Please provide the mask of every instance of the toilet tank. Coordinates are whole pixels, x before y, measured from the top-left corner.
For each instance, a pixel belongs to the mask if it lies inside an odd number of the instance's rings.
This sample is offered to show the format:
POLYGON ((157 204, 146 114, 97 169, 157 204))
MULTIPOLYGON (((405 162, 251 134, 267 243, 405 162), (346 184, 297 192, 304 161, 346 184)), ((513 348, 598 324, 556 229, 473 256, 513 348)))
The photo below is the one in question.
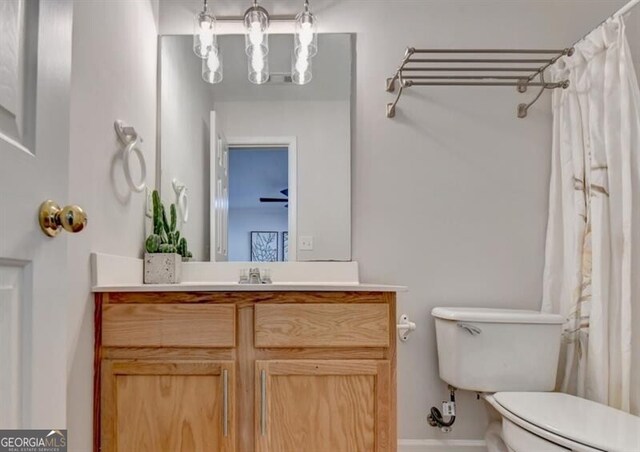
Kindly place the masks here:
POLYGON ((555 387, 562 330, 564 319, 561 315, 542 313, 536 311, 476 308, 453 308, 437 307, 432 310, 432 315, 435 319, 440 378, 455 388, 481 392, 518 391, 552 391, 555 387))

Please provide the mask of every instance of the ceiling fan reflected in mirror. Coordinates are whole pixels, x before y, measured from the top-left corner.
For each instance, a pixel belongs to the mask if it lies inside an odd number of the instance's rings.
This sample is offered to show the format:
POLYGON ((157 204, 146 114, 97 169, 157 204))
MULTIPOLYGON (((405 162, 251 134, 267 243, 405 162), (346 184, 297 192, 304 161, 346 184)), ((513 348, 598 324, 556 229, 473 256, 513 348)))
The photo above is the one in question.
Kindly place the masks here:
POLYGON ((283 206, 286 208, 288 207, 288 188, 279 191, 286 197, 284 198, 283 198, 260 197, 259 199, 261 203, 287 203, 283 206))

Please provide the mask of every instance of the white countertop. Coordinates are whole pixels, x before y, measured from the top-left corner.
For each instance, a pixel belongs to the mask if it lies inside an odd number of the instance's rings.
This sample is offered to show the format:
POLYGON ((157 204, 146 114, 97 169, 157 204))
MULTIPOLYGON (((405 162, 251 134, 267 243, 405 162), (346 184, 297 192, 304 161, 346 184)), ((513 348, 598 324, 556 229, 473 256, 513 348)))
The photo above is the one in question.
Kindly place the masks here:
POLYGON ((257 263, 226 263, 204 262, 182 263, 182 284, 143 284, 143 263, 142 259, 111 255, 100 253, 93 253, 91 257, 92 273, 92 292, 216 292, 241 291, 246 292, 255 291, 264 292, 287 291, 320 291, 401 292, 408 290, 405 286, 364 283, 360 283, 357 262, 286 262, 261 264, 257 263), (240 284, 236 282, 239 275, 239 270, 249 266, 267 268, 271 269, 272 284, 240 284))
POLYGON ((403 286, 384 285, 374 284, 312 283, 289 283, 255 284, 188 282, 190 283, 172 284, 142 284, 122 285, 94 286, 91 291, 96 292, 213 292, 238 291, 249 292, 253 291, 266 292, 289 291, 312 291, 316 292, 325 291, 335 291, 339 292, 346 291, 377 292, 402 292, 408 289, 403 286))

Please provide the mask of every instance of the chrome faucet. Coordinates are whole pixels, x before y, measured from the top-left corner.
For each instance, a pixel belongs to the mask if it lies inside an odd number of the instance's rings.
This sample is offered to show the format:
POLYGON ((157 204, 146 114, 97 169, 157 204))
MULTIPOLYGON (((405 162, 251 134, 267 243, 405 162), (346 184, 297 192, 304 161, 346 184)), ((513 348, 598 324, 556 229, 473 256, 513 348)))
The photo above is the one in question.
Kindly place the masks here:
POLYGON ((262 284, 262 281, 259 268, 250 268, 249 271, 249 284, 262 284))
POLYGON ((270 269, 262 269, 255 267, 257 268, 241 269, 240 272, 239 284, 272 284, 270 269))

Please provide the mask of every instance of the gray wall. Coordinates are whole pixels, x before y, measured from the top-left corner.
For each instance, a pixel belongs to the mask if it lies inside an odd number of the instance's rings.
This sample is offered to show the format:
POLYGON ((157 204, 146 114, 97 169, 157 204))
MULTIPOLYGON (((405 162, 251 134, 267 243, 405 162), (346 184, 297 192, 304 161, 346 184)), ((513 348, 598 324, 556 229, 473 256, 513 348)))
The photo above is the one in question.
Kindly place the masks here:
MULTIPOLYGON (((561 48, 571 45, 625 1, 423 0, 367 1, 314 0, 313 5, 321 20, 321 32, 357 32, 355 127, 352 154, 352 255, 359 263, 363 281, 406 284, 411 292, 399 296, 398 310, 416 321, 418 329, 408 343, 399 346, 399 437, 409 439, 461 438, 482 439, 486 423, 482 406, 472 394, 460 395, 456 427, 447 435, 427 426, 425 419, 428 408, 444 399, 446 387, 438 375, 433 324, 428 312, 437 305, 487 306, 537 309, 540 305, 551 147, 551 113, 548 93, 531 111, 527 120, 516 119, 516 105, 533 94, 521 95, 509 88, 412 88, 402 100, 395 120, 384 118, 385 105, 393 96, 384 91, 384 81, 397 68, 406 46, 444 48, 561 48)), ((197 1, 162 1, 160 33, 191 33, 191 13, 199 8, 197 1)), ((260 3, 275 14, 291 11, 298 5, 266 0, 260 3)), ((241 10, 229 0, 216 3, 215 14, 238 14, 241 10)))
POLYGON ((147 185, 153 188, 156 150, 156 119, 157 1, 149 0, 118 2, 108 0, 74 1, 72 71, 70 121, 69 199, 58 201, 76 203, 87 210, 90 225, 81 233, 68 238, 68 257, 70 275, 68 325, 68 412, 69 452, 84 452, 92 450, 93 376, 93 342, 94 299, 91 293, 90 252, 98 252, 126 256, 140 256, 145 235, 145 195, 131 192, 125 181, 119 152, 122 148, 114 132, 113 123, 118 118, 135 127, 144 140, 141 147, 146 159, 148 172, 147 185))
POLYGON ((210 111, 212 110, 213 98, 209 85, 201 79, 201 60, 196 57, 192 50, 192 39, 173 39, 162 36, 159 41, 161 60, 166 63, 160 65, 160 128, 162 132, 159 145, 161 195, 165 203, 177 202, 177 196, 171 184, 174 178, 187 187, 189 210, 188 223, 180 223, 182 235, 188 239, 189 247, 195 261, 209 260, 209 244, 210 166, 210 111))
MULTIPOLYGON (((399 296, 398 309, 416 319, 418 330, 408 343, 399 346, 399 433, 401 438, 481 438, 485 424, 483 411, 470 394, 460 399, 460 417, 453 432, 446 436, 425 425, 426 408, 443 399, 445 387, 438 379, 433 324, 427 313, 437 304, 539 308, 549 169, 550 121, 548 94, 526 120, 515 120, 515 107, 522 97, 508 89, 415 89, 401 102, 396 120, 384 118, 384 106, 392 97, 383 90, 384 80, 397 65, 406 45, 437 47, 565 47, 584 34, 625 1, 621 0, 465 0, 401 0, 368 2, 353 0, 314 0, 313 5, 321 19, 321 32, 357 32, 357 83, 352 175, 354 258, 359 261, 363 281, 408 284, 410 292, 399 296)), ((109 173, 117 147, 111 125, 117 117, 136 125, 145 139, 145 153, 154 148, 155 118, 156 33, 152 0, 75 2, 70 180, 70 200, 86 207, 91 216, 90 229, 69 239, 69 257, 75 281, 70 288, 68 422, 71 452, 91 451, 93 347, 93 301, 90 291, 88 252, 95 251, 139 257, 144 233, 142 196, 120 196, 115 190, 122 187, 122 178, 110 179, 109 173)), ((198 0, 162 1, 160 34, 192 33, 192 15, 202 7, 198 0)), ((244 7, 231 0, 219 0, 214 6, 217 15, 238 15, 244 7)), ((260 2, 275 14, 291 13, 298 2, 260 2)), ((630 26, 632 36, 638 36, 640 12, 636 10, 630 26)), ((222 24, 223 31, 238 32, 234 26, 222 24)), ((640 387, 639 371, 634 374, 635 387, 640 387)))

